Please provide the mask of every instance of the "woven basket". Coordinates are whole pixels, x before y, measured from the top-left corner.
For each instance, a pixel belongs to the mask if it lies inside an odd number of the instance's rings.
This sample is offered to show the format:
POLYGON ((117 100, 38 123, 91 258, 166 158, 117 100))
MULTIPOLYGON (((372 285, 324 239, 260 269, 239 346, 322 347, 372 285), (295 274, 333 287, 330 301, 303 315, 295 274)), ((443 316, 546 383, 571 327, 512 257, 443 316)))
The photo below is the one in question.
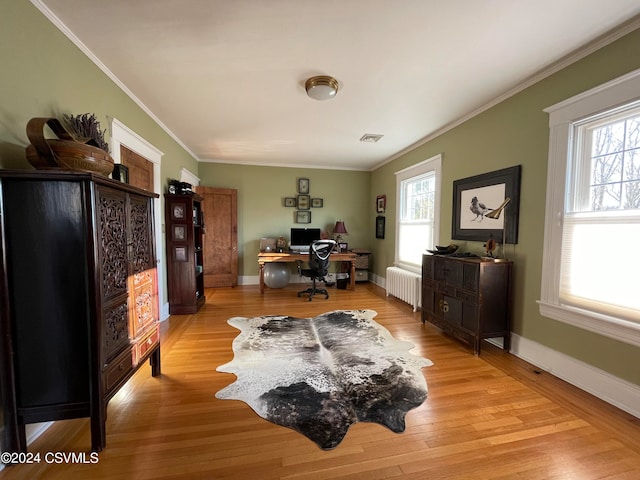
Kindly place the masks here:
POLYGON ((41 118, 37 117, 31 119, 27 125, 27 135, 32 144, 26 147, 26 156, 29 163, 37 169, 46 170, 55 170, 78 171, 98 174, 107 176, 113 171, 114 161, 108 153, 97 147, 79 141, 66 131, 56 118, 41 118), (44 125, 48 125, 60 139, 44 139, 44 125))

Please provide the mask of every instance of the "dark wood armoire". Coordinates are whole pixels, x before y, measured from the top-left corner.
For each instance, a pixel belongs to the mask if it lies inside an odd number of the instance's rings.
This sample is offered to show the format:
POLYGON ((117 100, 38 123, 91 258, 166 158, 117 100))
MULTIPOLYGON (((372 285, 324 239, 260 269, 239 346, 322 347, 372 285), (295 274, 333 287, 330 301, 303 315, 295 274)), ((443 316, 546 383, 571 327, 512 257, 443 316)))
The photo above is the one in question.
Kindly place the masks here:
POLYGON ((160 375, 160 346, 158 314, 156 255, 154 244, 153 199, 158 195, 101 176, 87 173, 0 170, 0 224, 1 360, 5 429, 5 450, 15 452, 26 451, 25 424, 90 416, 92 450, 100 452, 106 445, 105 421, 107 402, 146 359, 150 359, 152 375, 160 375))

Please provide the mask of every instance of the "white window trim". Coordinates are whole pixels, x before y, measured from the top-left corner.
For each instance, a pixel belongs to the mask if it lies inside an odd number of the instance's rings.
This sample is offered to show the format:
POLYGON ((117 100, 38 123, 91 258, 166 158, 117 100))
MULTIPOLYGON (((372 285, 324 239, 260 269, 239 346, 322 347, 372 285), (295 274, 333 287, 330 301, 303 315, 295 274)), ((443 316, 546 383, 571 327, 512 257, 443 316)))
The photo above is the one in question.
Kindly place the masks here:
MULTIPOLYGON (((559 298, 560 266, 567 165, 568 158, 572 144, 572 123, 587 117, 640 99, 640 68, 614 80, 568 99, 545 109, 549 116, 550 135, 549 148, 542 273, 541 298, 538 303, 541 315, 629 344, 640 346, 640 325, 633 322, 595 313, 561 304, 559 298)), ((607 257, 603 257, 592 261, 607 261, 607 257)))
MULTIPOLYGON (((442 155, 438 154, 417 164, 411 166, 399 171, 395 172, 396 178, 396 220, 398 223, 400 218, 401 198, 401 183, 405 180, 433 171, 435 172, 434 222, 434 239, 439 239, 440 223, 441 173, 442 155)), ((421 269, 409 264, 403 263, 399 261, 399 228, 395 227, 395 249, 394 266, 396 266, 417 273, 421 273, 421 269)))

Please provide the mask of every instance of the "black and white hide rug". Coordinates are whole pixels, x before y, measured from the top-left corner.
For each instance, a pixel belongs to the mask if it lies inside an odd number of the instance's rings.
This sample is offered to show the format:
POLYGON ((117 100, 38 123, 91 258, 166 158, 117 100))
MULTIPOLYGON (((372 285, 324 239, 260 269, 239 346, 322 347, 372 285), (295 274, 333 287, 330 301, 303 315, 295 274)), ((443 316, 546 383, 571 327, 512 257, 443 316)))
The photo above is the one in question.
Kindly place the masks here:
POLYGON ((303 434, 323 449, 332 449, 342 441, 350 425, 358 421, 380 423, 396 433, 405 431, 405 414, 425 401, 427 394, 427 385, 421 369, 432 364, 430 360, 408 353, 414 347, 413 343, 395 340, 388 330, 373 320, 377 313, 372 310, 339 310, 326 313, 313 318, 296 318, 287 316, 235 317, 228 320, 229 324, 240 330, 232 345, 234 356, 232 361, 217 368, 219 372, 232 373, 237 376, 236 381, 216 394, 218 399, 232 399, 244 401, 260 416, 274 423, 291 428, 303 434))

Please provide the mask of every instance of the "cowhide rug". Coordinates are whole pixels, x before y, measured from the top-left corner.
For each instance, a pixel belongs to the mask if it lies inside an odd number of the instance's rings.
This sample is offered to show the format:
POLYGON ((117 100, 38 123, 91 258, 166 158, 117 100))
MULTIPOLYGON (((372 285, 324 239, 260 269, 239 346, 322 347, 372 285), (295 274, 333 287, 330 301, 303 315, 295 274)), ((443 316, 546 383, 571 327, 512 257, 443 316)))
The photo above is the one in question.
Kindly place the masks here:
POLYGON ((305 435, 323 449, 332 449, 342 441, 350 425, 358 421, 375 422, 384 425, 394 432, 403 432, 405 428, 405 414, 422 403, 427 397, 427 384, 420 369, 433 364, 429 360, 409 353, 414 344, 394 339, 388 331, 373 320, 377 313, 372 310, 340 310, 322 314, 313 318, 297 318, 286 316, 267 316, 251 318, 235 317, 228 320, 229 324, 240 330, 232 345, 234 356, 232 361, 217 368, 219 372, 234 373, 238 380, 215 394, 218 399, 232 399, 244 401, 262 417, 274 423, 291 428, 305 435))

